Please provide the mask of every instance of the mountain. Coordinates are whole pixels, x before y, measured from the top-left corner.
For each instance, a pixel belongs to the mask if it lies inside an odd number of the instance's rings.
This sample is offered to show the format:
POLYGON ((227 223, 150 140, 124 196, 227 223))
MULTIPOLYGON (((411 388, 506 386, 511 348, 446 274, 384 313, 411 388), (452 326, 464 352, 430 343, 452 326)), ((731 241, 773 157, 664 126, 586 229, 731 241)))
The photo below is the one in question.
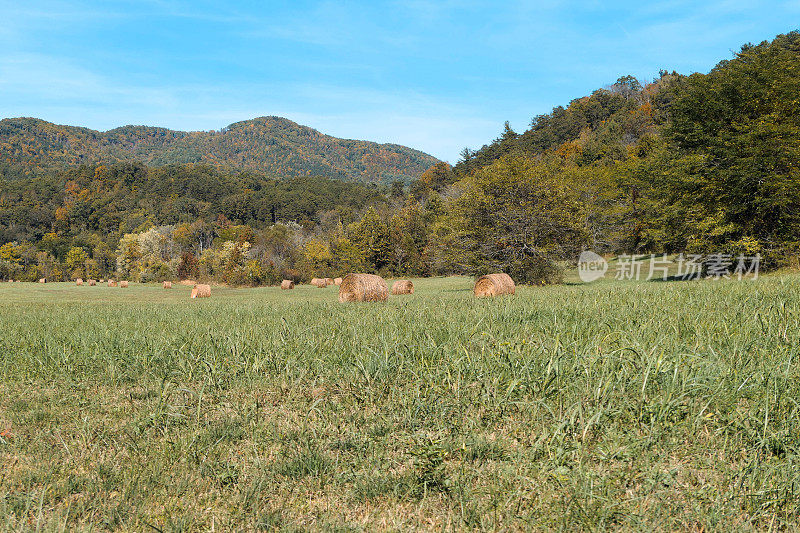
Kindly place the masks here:
POLYGON ((13 118, 0 120, 0 176, 16 177, 34 174, 41 170, 90 164, 139 161, 151 166, 194 163, 207 164, 222 168, 255 170, 280 177, 290 177, 315 175, 350 181, 388 183, 395 180, 410 181, 436 163, 437 159, 423 152, 399 145, 336 138, 280 117, 270 116, 234 123, 219 131, 186 132, 146 126, 126 126, 103 132, 80 127, 58 125, 35 118, 13 118))

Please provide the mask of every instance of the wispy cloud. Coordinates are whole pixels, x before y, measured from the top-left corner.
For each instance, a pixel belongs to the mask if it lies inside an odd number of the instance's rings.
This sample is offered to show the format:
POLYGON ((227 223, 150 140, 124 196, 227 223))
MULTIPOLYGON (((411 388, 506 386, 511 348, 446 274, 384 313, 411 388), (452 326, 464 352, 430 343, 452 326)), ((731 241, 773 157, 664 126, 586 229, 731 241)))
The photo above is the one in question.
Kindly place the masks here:
POLYGON ((7 97, 0 103, 3 114, 13 113, 15 107, 20 105, 23 98, 33 102, 56 103, 60 105, 102 105, 122 104, 127 106, 145 104, 163 107, 173 105, 177 102, 170 91, 161 88, 128 86, 107 78, 95 72, 72 65, 60 58, 31 54, 23 54, 12 57, 0 57, 0 88, 7 97))
POLYGON ((59 123, 78 125, 104 130, 127 124, 146 124, 188 130, 218 129, 233 122, 263 115, 281 115, 335 136, 401 144, 421 149, 443 159, 452 159, 464 146, 482 143, 500 129, 498 121, 481 116, 469 108, 429 95, 398 91, 380 91, 333 85, 264 83, 239 84, 236 88, 187 84, 175 84, 156 87, 123 84, 105 76, 70 64, 58 58, 39 55, 25 55, 12 58, 0 58, 0 92, 6 96, 0 103, 0 116, 35 116, 59 123))
POLYGON ((477 0, 387 0, 336 2, 329 0, 298 0, 294 3, 262 2, 221 3, 210 0, 43 0, 31 3, 1 0, 0 48, 0 116, 31 115, 58 122, 106 129, 129 123, 158 125, 178 129, 214 129, 258 115, 282 115, 336 136, 406 144, 452 161, 464 146, 480 146, 498 135, 506 118, 521 131, 532 117, 614 81, 620 74, 654 77, 661 67, 686 72, 707 70, 748 41, 756 42, 795 28, 787 26, 800 13, 800 0, 754 3, 743 0, 665 0, 646 3, 606 0, 512 0, 493 4, 477 0))

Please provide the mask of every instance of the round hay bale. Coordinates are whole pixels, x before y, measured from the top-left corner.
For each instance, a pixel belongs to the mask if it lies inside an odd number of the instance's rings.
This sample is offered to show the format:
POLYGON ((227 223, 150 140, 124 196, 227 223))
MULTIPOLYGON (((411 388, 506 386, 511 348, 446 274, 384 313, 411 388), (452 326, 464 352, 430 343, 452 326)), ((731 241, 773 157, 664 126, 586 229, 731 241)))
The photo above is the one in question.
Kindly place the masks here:
POLYGON ((290 280, 283 280, 281 283, 281 289, 283 290, 287 290, 294 289, 294 281, 290 280))
POLYGON ((83 284, 83 280, 80 278, 79 277, 76 281, 76 286, 82 286, 83 284))
POLYGON ((491 297, 508 294, 513 295, 515 292, 515 285, 513 279, 507 274, 503 273, 487 274, 479 278, 476 282, 474 288, 474 295, 478 297, 491 297))
POLYGON ((115 287, 117 286, 117 282, 115 280, 111 279, 110 278, 107 282, 108 287, 115 287))
POLYGON ((326 284, 327 285, 334 285, 334 279, 330 278, 325 278, 326 284))
POLYGON ((119 287, 122 288, 127 288, 128 286, 128 281, 127 281, 124 280, 119 282, 119 287))
POLYGON ((346 276, 343 280, 339 290, 339 302, 382 301, 386 301, 388 297, 388 288, 386 283, 380 276, 369 274, 353 273, 346 276))
POLYGON ((413 294, 414 290, 413 283, 409 280, 398 280, 393 283, 391 291, 393 295, 413 294))
POLYGON ((172 289, 172 282, 168 281, 164 281, 163 284, 163 288, 166 289, 172 289))
POLYGON ((318 288, 324 288, 328 285, 325 278, 313 278, 310 283, 314 286, 318 288))
POLYGON ((46 278, 40 278, 38 282, 44 284, 42 283, 46 283, 46 278))
POLYGON ((87 282, 88 286, 96 286, 96 280, 92 279, 88 279, 87 282))
POLYGON ((105 283, 105 280, 104 279, 100 279, 99 282, 99 283, 103 284, 101 283, 105 283))
POLYGON ((211 289, 210 285, 204 284, 198 284, 193 287, 191 294, 191 298, 203 298, 211 296, 211 289))
POLYGON ((343 280, 342 279, 341 277, 338 277, 334 279, 334 283, 336 286, 340 286, 341 285, 343 280))

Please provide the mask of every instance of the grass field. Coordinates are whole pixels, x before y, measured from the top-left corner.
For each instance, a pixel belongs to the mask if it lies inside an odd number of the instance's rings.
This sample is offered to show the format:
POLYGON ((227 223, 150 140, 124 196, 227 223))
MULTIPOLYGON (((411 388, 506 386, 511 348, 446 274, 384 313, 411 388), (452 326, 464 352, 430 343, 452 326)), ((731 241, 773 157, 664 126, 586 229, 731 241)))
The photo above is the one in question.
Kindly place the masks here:
POLYGON ((1 284, 0 293, 0 527, 7 530, 128 530, 139 531, 499 529, 749 530, 798 529, 800 506, 800 276, 786 273, 749 281, 617 282, 519 289, 514 297, 474 300, 469 278, 415 280, 416 294, 380 304, 339 304, 334 289, 215 289, 212 299, 189 301, 189 288, 133 285, 127 289, 49 284, 1 284))

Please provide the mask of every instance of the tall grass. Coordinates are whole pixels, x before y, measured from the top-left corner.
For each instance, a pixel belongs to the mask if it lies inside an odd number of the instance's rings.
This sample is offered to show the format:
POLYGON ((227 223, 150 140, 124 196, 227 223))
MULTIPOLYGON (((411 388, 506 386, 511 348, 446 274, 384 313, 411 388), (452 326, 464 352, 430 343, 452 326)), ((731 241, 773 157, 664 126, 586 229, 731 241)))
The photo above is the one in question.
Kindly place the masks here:
POLYGON ((757 529, 798 527, 800 357, 800 276, 782 275, 753 281, 617 282, 538 288, 519 287, 515 297, 475 300, 467 278, 414 280, 416 294, 380 304, 339 304, 334 289, 215 289, 212 299, 189 301, 187 287, 131 286, 128 290, 60 284, 0 286, 0 431, 0 527, 11 530, 72 530, 84 528, 186 530, 347 528, 354 529, 540 528, 555 529, 757 529))

